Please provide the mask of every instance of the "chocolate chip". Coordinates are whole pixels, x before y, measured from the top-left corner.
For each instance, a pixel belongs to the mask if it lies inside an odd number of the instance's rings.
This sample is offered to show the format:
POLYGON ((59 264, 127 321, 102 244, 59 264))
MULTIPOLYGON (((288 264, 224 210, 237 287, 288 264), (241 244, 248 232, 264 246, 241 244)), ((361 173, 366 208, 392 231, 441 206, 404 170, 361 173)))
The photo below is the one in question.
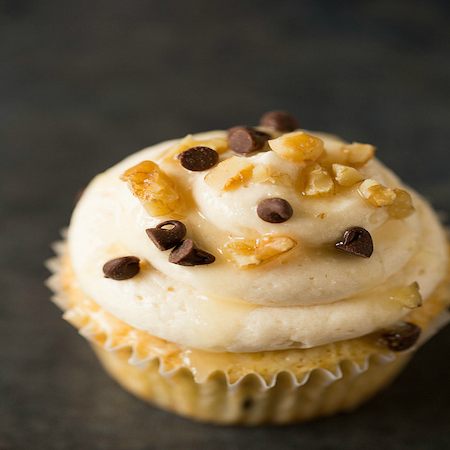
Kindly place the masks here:
POLYGON ((252 398, 249 397, 245 399, 244 400, 242 403, 242 409, 246 410, 251 408, 253 406, 254 402, 252 398))
POLYGON ((159 250, 164 251, 174 247, 183 239, 186 233, 186 229, 185 225, 181 222, 174 220, 169 220, 159 224, 154 228, 147 229, 145 230, 148 236, 159 250))
POLYGON ((140 272, 139 258, 132 256, 127 256, 114 259, 107 262, 103 267, 103 271, 106 278, 110 278, 116 280, 124 280, 129 279, 133 277, 140 272))
POLYGON ((266 113, 261 117, 260 121, 260 125, 269 128, 279 131, 284 132, 290 132, 295 130, 300 127, 296 118, 292 115, 285 111, 270 111, 266 113))
POLYGON ((169 256, 169 262, 180 265, 187 266, 192 266, 210 264, 215 261, 215 257, 205 251, 196 248, 192 240, 186 239, 177 245, 172 251, 169 256))
POLYGON ((335 246, 337 249, 363 257, 368 258, 372 255, 373 251, 373 243, 372 238, 369 232, 363 228, 359 227, 355 227, 345 231, 343 238, 343 241, 336 243, 335 246))
POLYGON ((398 327, 393 330, 386 333, 382 334, 383 339, 387 342, 389 348, 394 351, 403 351, 411 347, 415 344, 419 337, 421 332, 421 328, 417 325, 409 322, 404 322, 406 323, 401 323, 398 327))
POLYGON ((281 198, 268 198, 263 200, 258 204, 257 209, 257 213, 259 217, 263 220, 267 222, 274 223, 281 223, 286 221, 292 217, 293 211, 291 205, 285 200, 281 198))
POLYGON ((183 167, 191 171, 202 171, 207 170, 214 166, 218 162, 219 156, 217 152, 209 147, 197 146, 184 151, 179 155, 179 159, 183 167))
POLYGON ((240 126, 229 129, 227 135, 230 147, 230 149, 237 153, 245 154, 249 153, 253 151, 260 150, 264 147, 264 145, 270 137, 267 133, 261 132, 250 127, 240 126))

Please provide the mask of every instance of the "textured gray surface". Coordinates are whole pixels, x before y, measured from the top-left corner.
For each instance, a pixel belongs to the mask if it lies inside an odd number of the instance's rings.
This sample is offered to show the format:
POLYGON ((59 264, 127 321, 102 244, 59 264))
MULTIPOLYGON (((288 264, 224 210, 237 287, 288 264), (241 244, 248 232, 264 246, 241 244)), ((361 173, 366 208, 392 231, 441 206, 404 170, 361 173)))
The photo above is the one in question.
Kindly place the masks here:
POLYGON ((58 230, 68 224, 75 193, 97 173, 144 146, 197 131, 255 123, 264 111, 275 108, 291 110, 306 128, 334 132, 348 139, 377 144, 379 156, 409 183, 429 197, 437 208, 450 212, 449 154, 450 128, 450 12, 446 1, 411 2, 406 0, 273 2, 241 1, 99 1, 93 2, 4 0, 0 2, 0 183, 1 187, 0 280, 0 449, 214 449, 293 448, 324 449, 450 449, 450 384, 450 329, 445 330, 425 346, 394 385, 355 413, 303 425, 280 428, 262 427, 253 429, 221 428, 194 423, 145 405, 120 389, 102 370, 86 343, 61 317, 42 282, 48 275, 41 262, 52 255, 48 244, 58 238, 58 230))

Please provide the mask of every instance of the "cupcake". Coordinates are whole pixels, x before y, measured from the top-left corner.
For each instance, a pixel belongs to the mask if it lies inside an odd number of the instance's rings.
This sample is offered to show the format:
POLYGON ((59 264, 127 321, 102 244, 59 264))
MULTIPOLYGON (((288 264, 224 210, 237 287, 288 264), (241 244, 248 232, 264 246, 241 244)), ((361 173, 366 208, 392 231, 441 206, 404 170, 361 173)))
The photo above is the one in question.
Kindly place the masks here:
POLYGON ((354 409, 393 380, 417 348, 448 321, 448 255, 446 234, 429 204, 377 160, 373 145, 345 141, 333 135, 299 130, 296 119, 282 110, 265 113, 258 127, 237 126, 228 130, 203 133, 155 145, 130 156, 93 180, 78 202, 64 240, 55 246, 57 257, 48 263, 53 274, 49 281, 57 305, 65 311, 63 316, 88 340, 105 368, 123 387, 148 402, 187 417, 220 424, 282 424, 308 420, 354 409))

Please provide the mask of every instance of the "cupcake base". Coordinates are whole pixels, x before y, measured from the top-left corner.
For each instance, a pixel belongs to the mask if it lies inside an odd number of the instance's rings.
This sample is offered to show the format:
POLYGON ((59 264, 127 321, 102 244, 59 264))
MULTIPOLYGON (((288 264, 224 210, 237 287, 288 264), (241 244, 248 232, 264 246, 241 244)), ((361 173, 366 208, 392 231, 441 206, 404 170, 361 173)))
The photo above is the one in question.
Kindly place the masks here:
POLYGON ((352 410, 389 384, 409 360, 413 353, 409 352, 388 363, 371 357, 367 370, 360 372, 350 360, 341 364, 342 376, 336 379, 324 370, 319 369, 311 372, 304 384, 298 385, 289 372, 280 372, 276 378, 275 384, 269 388, 263 385, 258 377, 253 374, 247 375, 235 385, 229 385, 223 372, 216 372, 202 383, 197 383, 189 370, 182 369, 165 376, 160 373, 158 360, 154 360, 143 369, 129 364, 126 355, 108 352, 98 345, 92 344, 93 349, 109 374, 124 388, 143 400, 183 416, 206 422, 224 425, 240 424, 245 425, 275 424, 279 425, 310 420, 352 410))

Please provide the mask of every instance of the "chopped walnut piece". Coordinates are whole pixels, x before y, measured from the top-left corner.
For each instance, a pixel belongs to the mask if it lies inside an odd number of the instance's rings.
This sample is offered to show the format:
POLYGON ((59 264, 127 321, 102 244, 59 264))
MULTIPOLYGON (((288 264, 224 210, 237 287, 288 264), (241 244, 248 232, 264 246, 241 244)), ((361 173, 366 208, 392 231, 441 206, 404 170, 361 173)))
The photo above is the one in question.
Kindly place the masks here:
POLYGON ((252 181, 255 183, 260 183, 269 182, 273 184, 277 183, 284 186, 289 187, 293 187, 294 183, 290 175, 285 173, 281 173, 278 171, 272 171, 271 167, 267 165, 263 164, 259 164, 255 166, 252 172, 252 181))
POLYGON ((254 166, 244 157, 234 156, 222 161, 207 174, 204 179, 206 184, 207 184, 211 187, 221 191, 228 190, 234 187, 243 181, 247 176, 251 175, 254 166))
POLYGON ((148 213, 152 216, 162 216, 173 212, 179 209, 182 205, 182 199, 176 189, 173 181, 161 170, 157 164, 151 161, 142 161, 142 162, 124 172, 120 179, 128 182, 128 186, 131 191, 140 201, 148 213))
POLYGON ((261 264, 263 261, 267 261, 288 251, 295 247, 296 243, 294 240, 288 237, 280 236, 273 236, 267 235, 262 237, 262 238, 252 242, 236 239, 226 243, 224 247, 229 254, 234 264, 240 269, 244 269, 261 264))
POLYGON ((268 181, 275 183, 270 167, 264 164, 259 164, 253 169, 252 174, 252 178, 255 183, 262 183, 268 181))
POLYGON ((305 167, 302 173, 300 180, 302 188, 302 192, 307 196, 323 197, 332 194, 334 191, 334 183, 327 169, 319 164, 312 164, 305 167))
POLYGON ((359 185, 358 191, 362 197, 371 202, 378 207, 391 205, 394 201, 396 197, 395 190, 385 187, 375 180, 371 179, 367 179, 359 185))
POLYGON ((344 165, 338 164, 332 164, 332 170, 334 174, 336 181, 341 185, 346 187, 351 186, 360 181, 364 180, 363 175, 359 171, 352 167, 344 165))
POLYGON ((291 160, 295 162, 300 162, 315 161, 323 152, 323 141, 317 138, 300 131, 301 132, 293 132, 284 134, 276 139, 267 141, 271 149, 280 156, 291 160))
POLYGON ((376 147, 369 144, 365 144, 354 142, 351 144, 346 144, 342 146, 339 153, 334 155, 336 160, 334 162, 347 165, 355 165, 357 166, 362 165, 369 161, 374 155, 376 147))
POLYGON ((419 286, 417 282, 413 282, 413 283, 407 286, 400 288, 395 289, 390 293, 390 298, 394 300, 399 301, 402 306, 409 309, 413 309, 418 307, 422 305, 422 298, 419 292, 419 286))
POLYGON ((178 143, 174 146, 170 148, 163 154, 163 158, 167 160, 172 160, 182 152, 191 148, 200 146, 212 148, 214 150, 219 154, 224 153, 229 147, 228 140, 224 138, 198 139, 194 139, 193 135, 187 135, 178 143))
POLYGON ((399 189, 394 189, 396 196, 395 200, 392 204, 388 206, 388 211, 390 216, 395 219, 402 219, 407 217, 411 215, 415 210, 415 209, 412 203, 412 199, 409 193, 403 190, 399 189))

